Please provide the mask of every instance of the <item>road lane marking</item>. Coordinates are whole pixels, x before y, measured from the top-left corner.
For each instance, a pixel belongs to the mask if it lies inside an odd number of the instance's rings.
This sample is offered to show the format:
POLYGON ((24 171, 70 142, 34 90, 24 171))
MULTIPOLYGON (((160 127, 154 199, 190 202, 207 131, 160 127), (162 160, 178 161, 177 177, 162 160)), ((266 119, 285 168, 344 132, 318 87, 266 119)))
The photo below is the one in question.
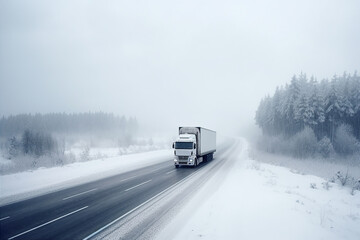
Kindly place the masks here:
POLYGON ((151 181, 151 179, 147 181, 134 186, 125 190, 126 191, 128 191, 140 186, 145 184, 151 181))
POLYGON ((153 170, 150 171, 153 172, 166 168, 167 167, 159 167, 161 168, 157 168, 153 170))
POLYGON ((94 191, 98 189, 96 188, 83 192, 70 196, 62 199, 62 200, 66 200, 71 198, 76 197, 80 195, 81 195, 94 191))
POLYGON ((8 240, 11 240, 18 237, 35 230, 47 225, 61 219, 78 212, 83 210, 89 207, 87 206, 84 207, 69 213, 57 218, 45 223, 33 228, 21 233, 9 238, 8 240))
POLYGON ((171 171, 170 171, 165 174, 169 174, 175 171, 176 171, 176 169, 171 171))
POLYGON ((84 240, 88 240, 106 229, 107 228, 114 224, 125 217, 143 206, 149 202, 156 198, 170 189, 173 188, 186 180, 198 172, 198 170, 195 171, 184 178, 175 183, 159 193, 152 197, 136 207, 132 209, 126 213, 109 223, 91 234, 83 239, 84 240))
POLYGON ((131 176, 133 177, 126 178, 119 181, 120 182, 121 182, 134 178, 138 176, 131 176))
POLYGON ((10 216, 5 217, 1 218, 0 217, 0 221, 2 221, 10 218, 10 216))

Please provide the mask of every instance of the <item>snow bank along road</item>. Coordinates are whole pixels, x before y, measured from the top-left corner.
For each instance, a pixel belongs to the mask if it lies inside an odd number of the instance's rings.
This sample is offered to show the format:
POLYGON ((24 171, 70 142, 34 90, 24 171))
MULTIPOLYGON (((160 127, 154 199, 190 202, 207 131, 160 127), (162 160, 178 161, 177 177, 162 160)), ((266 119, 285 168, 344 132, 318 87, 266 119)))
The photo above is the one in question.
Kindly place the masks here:
POLYGON ((217 170, 191 197, 189 201, 184 204, 181 209, 160 231, 155 238, 161 240, 167 239, 178 240, 204 239, 208 240, 225 239, 238 239, 317 240, 321 239, 328 240, 360 240, 360 191, 351 196, 350 189, 339 184, 328 182, 324 179, 316 176, 303 174, 297 171, 252 160, 248 153, 248 144, 245 139, 238 139, 238 147, 234 146, 226 157, 226 161, 217 170))
MULTIPOLYGON (((215 165, 220 164, 225 150, 219 150, 215 159, 211 162, 202 164, 197 168, 185 168, 175 169, 171 160, 128 172, 91 182, 33 198, 0 207, 0 239, 87 239, 95 237, 102 234, 122 220, 129 217, 135 211, 149 203, 149 202, 170 190, 172 186, 186 180, 192 179, 194 174, 200 171, 206 176, 207 172, 214 171, 215 165)), ((132 233, 140 232, 144 232, 144 229, 131 229, 132 233)), ((121 229, 117 229, 119 234, 121 235, 121 229)))

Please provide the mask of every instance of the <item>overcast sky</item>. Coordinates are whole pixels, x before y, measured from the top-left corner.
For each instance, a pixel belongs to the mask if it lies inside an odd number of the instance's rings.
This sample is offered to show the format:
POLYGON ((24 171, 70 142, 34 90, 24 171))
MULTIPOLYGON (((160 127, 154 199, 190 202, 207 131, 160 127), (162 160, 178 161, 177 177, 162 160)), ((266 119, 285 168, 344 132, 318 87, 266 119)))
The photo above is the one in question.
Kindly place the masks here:
POLYGON ((175 128, 179 125, 199 125, 225 132, 236 131, 253 121, 255 112, 261 98, 266 94, 272 94, 277 86, 289 82, 293 74, 298 74, 302 71, 319 79, 330 78, 336 73, 360 71, 360 1, 323 0, 281 1, 211 1, 207 0, 157 1, 34 1, 0 0, 0 115, 28 113, 105 111, 136 117, 141 124, 157 127, 175 128))

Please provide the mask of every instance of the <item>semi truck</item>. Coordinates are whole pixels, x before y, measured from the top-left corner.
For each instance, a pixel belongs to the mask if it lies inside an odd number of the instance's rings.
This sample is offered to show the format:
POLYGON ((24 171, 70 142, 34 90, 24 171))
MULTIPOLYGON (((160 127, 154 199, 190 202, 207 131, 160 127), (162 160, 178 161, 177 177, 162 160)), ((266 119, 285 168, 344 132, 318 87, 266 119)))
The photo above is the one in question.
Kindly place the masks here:
POLYGON ((174 154, 174 164, 177 169, 181 166, 188 166, 195 167, 202 162, 205 162, 213 159, 213 155, 216 150, 216 132, 205 128, 199 127, 179 127, 179 134, 176 140, 173 144, 174 154))

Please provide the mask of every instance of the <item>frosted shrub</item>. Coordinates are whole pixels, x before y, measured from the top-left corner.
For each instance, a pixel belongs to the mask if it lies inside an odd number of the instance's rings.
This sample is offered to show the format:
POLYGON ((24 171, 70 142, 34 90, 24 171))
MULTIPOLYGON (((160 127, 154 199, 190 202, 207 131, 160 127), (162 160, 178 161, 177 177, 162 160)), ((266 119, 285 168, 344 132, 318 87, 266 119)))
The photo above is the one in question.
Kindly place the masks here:
POLYGON ((291 139, 292 151, 294 153, 295 157, 305 158, 306 157, 312 156, 315 152, 317 143, 317 139, 312 129, 308 127, 305 127, 302 131, 298 133, 291 139))
POLYGON ((88 161, 90 158, 90 148, 89 146, 85 146, 80 156, 80 160, 83 161, 88 161))
MULTIPOLYGON (((360 191, 360 178, 357 179, 352 176, 348 175, 348 170, 345 175, 339 171, 338 171, 335 176, 331 179, 335 182, 337 180, 342 186, 346 186, 350 187, 350 194, 354 196, 356 191, 360 191)), ((324 187, 326 190, 325 186, 324 187)), ((324 183, 323 184, 324 186, 324 183)))
POLYGON ((352 186, 353 184, 351 191, 351 195, 355 195, 355 191, 360 191, 360 177, 358 180, 354 181, 353 182, 352 186))
POLYGON ((360 152, 360 144, 358 140, 353 136, 351 126, 344 124, 342 124, 336 129, 334 143, 334 147, 336 151, 340 154, 345 155, 350 155, 355 153, 360 152))
POLYGON ((331 177, 329 181, 329 182, 334 183, 335 183, 336 180, 335 177, 331 177))
POLYGON ((329 182, 323 182, 322 184, 324 189, 327 190, 328 190, 332 187, 331 186, 329 182))
POLYGON ((329 138, 325 136, 318 142, 317 147, 317 152, 322 155, 321 156, 325 158, 329 158, 330 156, 334 151, 333 146, 329 138))
POLYGON ((345 175, 343 175, 339 170, 336 175, 337 179, 338 179, 342 186, 345 186, 348 182, 350 178, 348 174, 348 173, 347 171, 345 175))

